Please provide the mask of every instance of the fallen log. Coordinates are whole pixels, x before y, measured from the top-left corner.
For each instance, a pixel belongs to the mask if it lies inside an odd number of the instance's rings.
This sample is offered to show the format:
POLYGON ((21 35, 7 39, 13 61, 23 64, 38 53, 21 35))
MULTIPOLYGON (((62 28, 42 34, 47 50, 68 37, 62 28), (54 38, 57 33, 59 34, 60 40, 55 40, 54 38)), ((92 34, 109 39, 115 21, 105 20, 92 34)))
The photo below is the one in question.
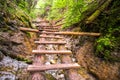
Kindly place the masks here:
MULTIPOLYGON (((101 34, 100 33, 86 32, 69 32, 63 31, 65 32, 42 32, 40 33, 49 34, 63 35, 70 35, 83 36, 100 36, 101 34)), ((20 27, 19 29, 22 31, 36 32, 38 33, 39 32, 40 32, 40 31, 36 29, 26 28, 20 27)))

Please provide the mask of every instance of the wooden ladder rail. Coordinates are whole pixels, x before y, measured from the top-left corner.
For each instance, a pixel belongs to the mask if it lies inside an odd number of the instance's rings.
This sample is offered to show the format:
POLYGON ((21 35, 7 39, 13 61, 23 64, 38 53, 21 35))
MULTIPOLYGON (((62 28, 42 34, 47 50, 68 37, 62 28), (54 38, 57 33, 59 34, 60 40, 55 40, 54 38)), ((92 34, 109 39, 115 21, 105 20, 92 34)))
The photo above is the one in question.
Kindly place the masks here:
MULTIPOLYGON (((35 59, 34 60, 33 65, 44 65, 45 61, 44 55, 40 54, 42 55, 35 55, 35 59)), ((40 71, 36 72, 36 71, 32 73, 32 80, 46 80, 45 77, 44 73, 42 72, 38 72, 40 71)), ((38 45, 37 48, 37 50, 45 50, 45 46, 43 45, 38 45)), ((44 41, 46 39, 44 38, 40 38, 39 41, 44 41)), ((45 35, 44 33, 43 35, 45 35)))
MULTIPOLYGON (((77 69, 67 69, 69 70, 65 70, 65 75, 67 79, 65 80, 81 80, 81 76, 78 74, 77 69)), ((61 62, 64 63, 69 64, 70 63, 74 63, 71 58, 70 55, 62 55, 61 58, 61 62)), ((59 49, 62 50, 67 50, 65 46, 63 45, 59 45, 59 49)))

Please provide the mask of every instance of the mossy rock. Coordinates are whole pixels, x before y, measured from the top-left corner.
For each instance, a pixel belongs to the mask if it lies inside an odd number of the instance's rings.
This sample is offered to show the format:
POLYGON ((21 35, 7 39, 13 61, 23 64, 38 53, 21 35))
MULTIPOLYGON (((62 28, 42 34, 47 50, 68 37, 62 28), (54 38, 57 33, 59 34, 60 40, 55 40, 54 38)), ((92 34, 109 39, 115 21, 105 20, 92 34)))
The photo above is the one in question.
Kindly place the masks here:
POLYGON ((45 76, 47 79, 48 80, 58 80, 55 78, 50 74, 46 73, 45 76))

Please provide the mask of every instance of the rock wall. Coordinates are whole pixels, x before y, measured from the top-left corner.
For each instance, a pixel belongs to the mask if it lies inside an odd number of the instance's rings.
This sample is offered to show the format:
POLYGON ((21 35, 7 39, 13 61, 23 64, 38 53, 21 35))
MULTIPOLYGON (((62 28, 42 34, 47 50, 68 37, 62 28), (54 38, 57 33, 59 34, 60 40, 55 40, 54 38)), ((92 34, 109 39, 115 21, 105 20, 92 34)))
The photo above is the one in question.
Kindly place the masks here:
POLYGON ((82 46, 77 50, 76 57, 78 62, 81 66, 81 69, 79 70, 80 74, 84 76, 85 79, 86 77, 86 80, 119 80, 120 78, 120 63, 114 62, 115 63, 111 62, 108 62, 101 59, 95 56, 94 49, 94 42, 92 42, 88 40, 89 41, 85 41, 83 45, 84 46, 82 46))
POLYGON ((22 59, 24 58, 31 59, 32 56, 30 54, 32 50, 32 49, 34 46, 34 44, 32 44, 34 40, 35 37, 36 39, 36 34, 30 33, 31 37, 30 36, 26 36, 26 34, 19 31, 17 32, 0 32, 0 80, 29 80, 29 73, 27 73, 26 69, 28 64, 26 64, 24 60, 22 62, 20 58, 19 60, 19 56, 23 58, 22 59), (13 56, 14 55, 16 56, 13 56))
POLYGON ((106 61, 102 59, 97 57, 96 55, 95 57, 95 48, 94 50, 95 43, 95 39, 94 37, 80 36, 69 36, 65 37, 67 38, 68 45, 67 43, 68 49, 69 49, 73 51, 73 57, 77 59, 76 60, 81 66, 81 67, 78 71, 82 77, 86 80, 119 80, 120 78, 120 63, 118 62, 112 62, 106 61))

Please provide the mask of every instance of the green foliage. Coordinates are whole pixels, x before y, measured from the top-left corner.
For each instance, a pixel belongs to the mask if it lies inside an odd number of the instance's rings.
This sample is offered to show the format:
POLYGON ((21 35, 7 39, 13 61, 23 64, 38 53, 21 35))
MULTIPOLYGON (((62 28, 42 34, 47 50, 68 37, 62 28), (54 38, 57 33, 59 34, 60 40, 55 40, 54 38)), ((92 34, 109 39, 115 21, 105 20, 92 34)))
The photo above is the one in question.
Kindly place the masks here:
POLYGON ((120 6, 120 1, 119 0, 113 1, 109 7, 109 9, 108 9, 103 13, 100 15, 96 21, 96 23, 99 23, 96 25, 92 25, 95 26, 95 30, 99 30, 97 31, 102 33, 102 38, 101 36, 98 40, 97 38, 96 54, 101 57, 107 60, 112 60, 119 61, 119 59, 117 59, 113 53, 115 51, 119 51, 120 47, 120 43, 119 45, 120 39, 120 34, 119 36, 120 32, 120 23, 119 25, 120 18, 119 20, 120 15, 119 10, 120 12, 119 4, 120 6))
POLYGON ((47 0, 43 3, 44 2, 40 0, 41 3, 38 2, 39 7, 42 8, 41 11, 41 15, 43 15, 48 16, 46 17, 50 20, 58 20, 64 18, 63 23, 65 23, 64 27, 63 25, 64 28, 69 27, 71 27, 69 26, 75 23, 79 23, 78 22, 83 19, 83 17, 82 13, 86 11, 88 8, 88 4, 92 3, 92 0, 47 0), (46 8, 49 8, 49 10, 46 10, 46 8), (49 11, 48 13, 46 12, 49 11))
POLYGON ((1 20, 0 25, 1 31, 3 31, 16 30, 17 26, 24 25, 22 26, 28 27, 32 27, 31 23, 31 19, 29 15, 30 15, 29 10, 31 10, 27 7, 30 6, 27 4, 29 3, 24 0, 19 0, 21 1, 16 0, 10 1, 12 0, 0 0, 0 22, 1 20))
POLYGON ((97 44, 96 49, 96 53, 98 54, 99 53, 105 56, 102 56, 105 58, 103 59, 108 59, 109 56, 111 56, 110 52, 112 51, 115 46, 114 41, 115 38, 110 36, 103 36, 105 37, 100 37, 97 41, 98 46, 97 44))
POLYGON ((48 10, 46 9, 52 4, 52 0, 48 0, 44 1, 43 0, 39 0, 33 9, 31 10, 30 15, 32 18, 35 18, 39 16, 40 17, 45 18, 43 17, 47 16, 48 12, 47 14, 48 10))
POLYGON ((71 0, 53 0, 53 4, 51 6, 51 11, 49 13, 48 18, 50 19, 57 20, 63 18, 64 18, 63 24, 64 23, 66 24, 62 27, 64 28, 69 27, 71 27, 69 26, 80 21, 81 19, 81 14, 87 9, 87 5, 86 5, 84 0, 75 0, 77 1, 71 0))
POLYGON ((64 20, 66 24, 65 23, 64 28, 66 28, 75 23, 78 23, 82 18, 83 17, 82 13, 87 10, 87 6, 85 2, 83 1, 85 0, 78 0, 76 1, 72 0, 72 2, 71 0, 69 4, 71 5, 68 6, 68 10, 66 11, 65 16, 66 17, 65 20, 64 20))

